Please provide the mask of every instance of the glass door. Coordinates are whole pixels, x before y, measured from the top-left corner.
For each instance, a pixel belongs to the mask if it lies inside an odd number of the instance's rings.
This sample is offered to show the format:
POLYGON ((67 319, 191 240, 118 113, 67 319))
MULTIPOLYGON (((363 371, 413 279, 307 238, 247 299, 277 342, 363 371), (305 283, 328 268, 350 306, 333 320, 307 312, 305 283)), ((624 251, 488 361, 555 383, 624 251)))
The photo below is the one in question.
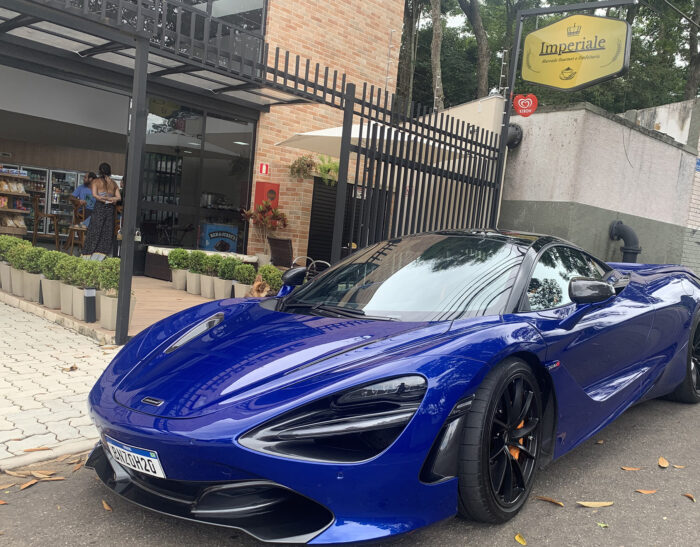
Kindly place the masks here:
MULTIPOLYGON (((29 233, 33 232, 35 228, 34 196, 38 197, 39 211, 46 212, 46 195, 48 183, 48 177, 49 171, 46 169, 26 166, 22 166, 21 169, 27 171, 30 180, 24 184, 26 193, 30 196, 27 200, 27 205, 31 211, 25 218, 26 225, 29 233)), ((41 234, 46 232, 45 219, 42 219, 37 227, 37 231, 41 234)))
MULTIPOLYGON (((72 223, 73 211, 73 207, 69 200, 69 198, 74 190, 78 181, 78 176, 77 172, 67 171, 51 170, 51 187, 47 196, 50 207, 51 213, 58 215, 58 227, 59 235, 63 236, 67 236, 69 228, 72 223)), ((52 222, 48 222, 49 226, 49 231, 53 232, 52 222)))

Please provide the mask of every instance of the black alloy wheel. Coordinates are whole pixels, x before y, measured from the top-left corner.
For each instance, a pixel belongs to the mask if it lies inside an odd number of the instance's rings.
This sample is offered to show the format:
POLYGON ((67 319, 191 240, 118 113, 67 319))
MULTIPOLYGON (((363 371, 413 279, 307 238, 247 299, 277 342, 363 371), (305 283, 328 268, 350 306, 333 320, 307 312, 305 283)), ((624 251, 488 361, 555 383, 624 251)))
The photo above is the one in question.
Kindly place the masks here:
POLYGON ((507 359, 492 370, 483 381, 477 392, 464 426, 459 473, 459 509, 462 516, 478 521, 496 523, 504 522, 515 516, 525 502, 531 490, 536 472, 541 445, 542 429, 542 404, 539 383, 528 365, 519 359, 507 359))
POLYGON ((690 339, 688 351, 687 366, 686 376, 683 382, 678 386, 674 392, 667 396, 669 399, 684 403, 693 404, 700 403, 700 326, 696 326, 694 333, 690 339))

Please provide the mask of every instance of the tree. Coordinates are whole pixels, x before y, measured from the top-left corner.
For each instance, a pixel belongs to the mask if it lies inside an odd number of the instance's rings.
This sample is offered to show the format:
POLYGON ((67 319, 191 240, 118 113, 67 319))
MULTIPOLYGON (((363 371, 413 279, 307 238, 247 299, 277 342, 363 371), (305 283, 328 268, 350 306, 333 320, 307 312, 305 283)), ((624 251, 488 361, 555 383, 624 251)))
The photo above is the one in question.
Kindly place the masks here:
POLYGON ((396 94, 398 101, 402 106, 402 112, 410 114, 408 110, 412 101, 412 94, 415 68, 418 26, 421 15, 426 7, 425 0, 404 0, 404 13, 403 22, 402 39, 399 56, 397 85, 396 94))
MULTIPOLYGON (((689 37, 688 60, 689 64, 684 96, 685 100, 697 98, 698 93, 698 88, 700 84, 700 53, 698 41, 698 27, 688 21, 688 33, 689 37)), ((696 24, 700 24, 700 0, 694 0, 692 19, 696 24)))
POLYGON ((477 45, 477 98, 487 96, 489 91, 488 80, 488 74, 491 55, 490 54, 488 38, 481 15, 479 0, 458 0, 459 6, 466 15, 475 37, 477 45))
POLYGON ((444 109, 444 96, 442 80, 441 57, 441 51, 443 36, 442 11, 441 0, 430 0, 432 29, 431 54, 432 83, 434 98, 433 107, 439 111, 444 109))

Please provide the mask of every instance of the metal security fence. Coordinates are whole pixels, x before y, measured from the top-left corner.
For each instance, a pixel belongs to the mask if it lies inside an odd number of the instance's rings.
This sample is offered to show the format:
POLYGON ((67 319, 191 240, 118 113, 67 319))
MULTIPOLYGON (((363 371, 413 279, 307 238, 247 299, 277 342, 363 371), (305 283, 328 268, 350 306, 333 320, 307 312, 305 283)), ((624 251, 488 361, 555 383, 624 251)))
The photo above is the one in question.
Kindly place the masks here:
POLYGON ((361 248, 382 240, 425 231, 490 228, 495 226, 499 189, 499 138, 497 134, 421 105, 412 104, 407 115, 396 98, 365 84, 359 97, 353 84, 347 84, 344 95, 345 113, 334 236, 334 261, 340 257, 342 246, 348 249, 361 248), (344 197, 347 192, 354 198, 349 230, 343 241, 344 197))

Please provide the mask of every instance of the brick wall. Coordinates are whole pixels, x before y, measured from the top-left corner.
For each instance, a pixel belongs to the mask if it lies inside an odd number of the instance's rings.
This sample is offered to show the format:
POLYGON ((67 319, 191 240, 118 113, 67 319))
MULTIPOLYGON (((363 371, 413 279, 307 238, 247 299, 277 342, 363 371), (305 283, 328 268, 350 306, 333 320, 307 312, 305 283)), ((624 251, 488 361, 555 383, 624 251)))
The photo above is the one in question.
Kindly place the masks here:
MULTIPOLYGON (((404 0, 268 0, 266 36, 272 52, 276 46, 311 60, 313 66, 317 63, 347 75, 348 80, 362 86, 364 82, 384 88, 390 32, 394 30, 393 37, 392 62, 390 68, 389 93, 394 90, 402 24, 404 0)), ((256 146, 256 165, 253 184, 253 197, 257 180, 280 183, 279 207, 289 218, 289 227, 272 235, 292 238, 295 255, 306 255, 313 188, 313 179, 292 179, 287 168, 300 155, 309 152, 274 145, 298 133, 342 125, 342 111, 323 105, 308 105, 275 106, 259 119, 256 146), (257 175, 257 165, 261 162, 270 164, 270 176, 257 175)), ((248 253, 262 252, 264 242, 254 227, 249 236, 248 253)))

